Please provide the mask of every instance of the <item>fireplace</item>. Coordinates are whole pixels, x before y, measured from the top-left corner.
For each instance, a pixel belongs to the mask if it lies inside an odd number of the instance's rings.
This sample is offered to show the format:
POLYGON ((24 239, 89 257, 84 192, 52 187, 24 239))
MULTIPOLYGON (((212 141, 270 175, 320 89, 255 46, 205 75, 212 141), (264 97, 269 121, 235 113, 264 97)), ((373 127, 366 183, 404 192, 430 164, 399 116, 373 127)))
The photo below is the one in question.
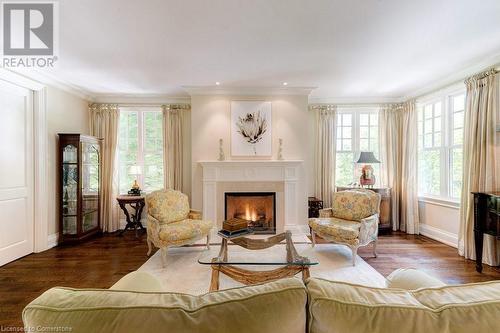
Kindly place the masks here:
POLYGON ((276 234, 276 192, 225 192, 225 219, 236 218, 244 219, 248 221, 248 226, 253 229, 256 234, 276 234))

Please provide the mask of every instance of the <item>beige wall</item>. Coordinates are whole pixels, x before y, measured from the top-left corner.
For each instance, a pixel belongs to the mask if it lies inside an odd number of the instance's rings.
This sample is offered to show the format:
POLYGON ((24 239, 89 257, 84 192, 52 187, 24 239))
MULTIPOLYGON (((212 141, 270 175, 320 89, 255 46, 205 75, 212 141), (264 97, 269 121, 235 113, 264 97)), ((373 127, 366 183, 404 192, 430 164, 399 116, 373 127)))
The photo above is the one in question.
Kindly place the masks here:
POLYGON ((454 207, 453 204, 447 203, 436 203, 428 201, 419 201, 420 234, 424 235, 454 247, 458 247, 458 233, 460 225, 459 214, 459 207, 454 207))
POLYGON ((219 148, 218 138, 224 139, 224 150, 227 159, 231 159, 230 150, 230 100, 264 100, 272 102, 272 159, 276 159, 278 148, 278 139, 282 138, 284 142, 283 153, 285 159, 292 160, 304 160, 302 172, 304 180, 299 186, 299 192, 304 196, 304 204, 299 209, 299 217, 304 220, 303 224, 307 224, 307 195, 312 194, 313 174, 313 153, 314 141, 312 135, 311 124, 312 118, 308 110, 308 96, 256 96, 252 97, 244 96, 192 96, 191 101, 192 108, 191 113, 191 163, 192 167, 191 200, 193 209, 202 209, 202 171, 198 162, 202 160, 217 160, 219 148))
POLYGON ((59 231, 58 220, 59 194, 56 189, 58 180, 57 149, 58 142, 57 133, 76 133, 89 134, 89 126, 88 105, 87 101, 72 94, 53 87, 48 87, 47 92, 47 119, 48 141, 47 158, 48 180, 48 191, 47 195, 49 204, 48 211, 48 234, 51 235, 59 231))

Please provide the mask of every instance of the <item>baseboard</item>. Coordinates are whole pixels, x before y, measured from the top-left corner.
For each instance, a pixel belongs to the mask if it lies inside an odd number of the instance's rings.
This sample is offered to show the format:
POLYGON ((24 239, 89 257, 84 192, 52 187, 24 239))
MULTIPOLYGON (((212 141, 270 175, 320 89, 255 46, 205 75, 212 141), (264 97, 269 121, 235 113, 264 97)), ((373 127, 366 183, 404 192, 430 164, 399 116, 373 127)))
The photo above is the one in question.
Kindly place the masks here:
POLYGON ((419 224, 419 233, 424 236, 428 237, 435 240, 455 248, 459 247, 458 246, 458 235, 441 229, 424 224, 419 224))
POLYGON ((54 247, 58 245, 59 233, 56 233, 49 235, 47 241, 47 249, 49 249, 54 247))

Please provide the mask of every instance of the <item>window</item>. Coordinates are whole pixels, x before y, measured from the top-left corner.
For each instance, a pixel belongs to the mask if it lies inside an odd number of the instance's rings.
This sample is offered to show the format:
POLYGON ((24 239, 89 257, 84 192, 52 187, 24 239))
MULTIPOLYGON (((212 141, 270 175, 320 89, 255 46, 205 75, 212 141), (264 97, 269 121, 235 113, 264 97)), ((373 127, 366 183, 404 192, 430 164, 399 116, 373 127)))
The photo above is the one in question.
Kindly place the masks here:
POLYGON ((418 162, 419 192, 435 195, 440 195, 441 191, 440 184, 441 160, 441 137, 442 131, 441 102, 434 103, 425 105, 422 111, 418 113, 419 143, 420 152, 418 162))
POLYGON ((120 193, 127 193, 136 177, 143 191, 150 192, 164 187, 163 166, 163 146, 162 123, 162 112, 151 110, 122 109, 120 112, 119 135, 119 183, 120 193), (141 171, 139 175, 130 174, 131 166, 139 166, 141 171))
MULTIPOLYGON (((336 186, 346 186, 353 182, 359 182, 360 170, 357 170, 355 162, 359 156, 361 151, 373 151, 376 157, 378 157, 379 148, 378 131, 378 110, 374 109, 366 110, 357 110, 345 109, 338 112, 337 117, 337 132, 336 155, 336 186)), ((373 165, 375 175, 379 175, 379 165, 373 165)))
POLYGON ((465 94, 460 93, 453 95, 448 95, 430 102, 425 103, 418 109, 418 144, 419 148, 418 161, 418 176, 419 194, 426 196, 437 196, 456 200, 460 198, 462 179, 462 153, 465 94))
POLYGON ((450 193, 452 198, 460 198, 462 182, 463 147, 464 125, 465 97, 463 94, 451 98, 451 106, 452 114, 451 118, 453 130, 451 134, 450 155, 450 193))

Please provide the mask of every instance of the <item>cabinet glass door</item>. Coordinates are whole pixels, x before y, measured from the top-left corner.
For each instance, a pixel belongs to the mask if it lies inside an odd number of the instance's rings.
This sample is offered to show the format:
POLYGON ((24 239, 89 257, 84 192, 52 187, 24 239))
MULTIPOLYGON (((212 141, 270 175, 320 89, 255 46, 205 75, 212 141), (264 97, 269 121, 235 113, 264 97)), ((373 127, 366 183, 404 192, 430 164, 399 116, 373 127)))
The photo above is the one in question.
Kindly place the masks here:
POLYGON ((85 232, 93 229, 98 226, 99 202, 100 180, 99 169, 100 157, 99 144, 83 143, 82 144, 82 231, 85 232))
POLYGON ((62 187, 63 191, 62 196, 63 224, 63 234, 77 234, 78 192, 78 177, 77 154, 77 148, 73 145, 68 145, 63 148, 62 179, 62 187))

